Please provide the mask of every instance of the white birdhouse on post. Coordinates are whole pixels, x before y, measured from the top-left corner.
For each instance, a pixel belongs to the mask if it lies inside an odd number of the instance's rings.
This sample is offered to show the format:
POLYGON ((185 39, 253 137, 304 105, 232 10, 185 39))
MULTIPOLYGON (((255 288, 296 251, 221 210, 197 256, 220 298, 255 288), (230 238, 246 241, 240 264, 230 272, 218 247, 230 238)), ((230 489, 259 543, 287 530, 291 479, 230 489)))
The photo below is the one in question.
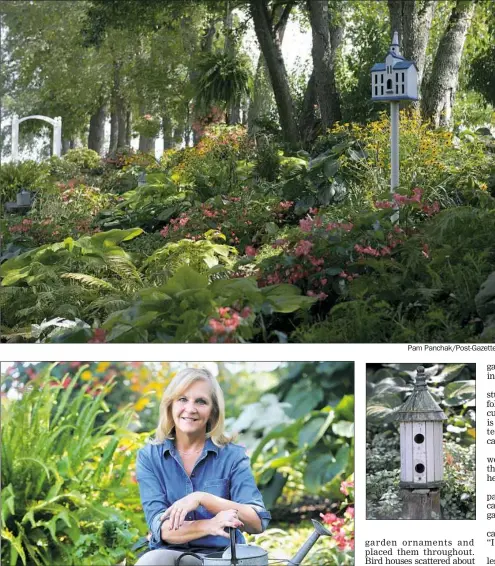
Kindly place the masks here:
POLYGON ((418 366, 415 385, 412 394, 398 410, 393 419, 400 423, 400 487, 403 491, 403 498, 408 507, 407 518, 432 518, 431 514, 439 516, 440 512, 440 504, 439 491, 443 481, 443 421, 447 419, 445 414, 427 389, 425 371, 423 366, 418 366))
POLYGON ((417 67, 413 61, 408 61, 400 54, 399 47, 398 33, 394 32, 392 43, 384 63, 378 63, 373 66, 371 70, 372 80, 372 100, 380 101, 418 100, 417 81, 417 67))
POLYGON ((391 178, 390 193, 394 193, 399 184, 399 106, 401 100, 418 100, 417 77, 417 68, 414 62, 408 61, 400 54, 398 32, 394 32, 391 46, 384 63, 376 63, 371 70, 371 78, 372 100, 380 102, 390 102, 391 128, 391 178))

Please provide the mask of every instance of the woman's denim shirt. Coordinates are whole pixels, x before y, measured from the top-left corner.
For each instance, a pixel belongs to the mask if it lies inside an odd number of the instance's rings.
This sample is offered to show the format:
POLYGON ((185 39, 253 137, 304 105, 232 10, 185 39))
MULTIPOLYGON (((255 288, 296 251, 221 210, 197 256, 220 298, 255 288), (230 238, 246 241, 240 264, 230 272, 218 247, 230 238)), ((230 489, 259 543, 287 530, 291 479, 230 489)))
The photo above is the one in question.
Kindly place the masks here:
MULTIPOLYGON (((195 464, 190 478, 186 473, 180 456, 172 440, 166 440, 160 444, 148 444, 138 451, 136 471, 141 500, 147 523, 152 534, 150 549, 163 548, 169 546, 161 540, 160 530, 161 526, 160 518, 170 505, 194 491, 203 491, 238 503, 251 505, 260 517, 263 531, 265 530, 271 517, 270 513, 265 509, 262 497, 255 483, 248 458, 243 447, 232 443, 219 447, 214 444, 211 439, 207 439, 203 451, 195 464)), ((179 546, 193 549, 204 548, 224 548, 229 544, 226 538, 208 535, 179 546)), ((186 516, 187 521, 209 519, 215 516, 201 506, 186 516)), ((245 539, 237 529, 236 536, 237 542, 244 543, 245 539)))

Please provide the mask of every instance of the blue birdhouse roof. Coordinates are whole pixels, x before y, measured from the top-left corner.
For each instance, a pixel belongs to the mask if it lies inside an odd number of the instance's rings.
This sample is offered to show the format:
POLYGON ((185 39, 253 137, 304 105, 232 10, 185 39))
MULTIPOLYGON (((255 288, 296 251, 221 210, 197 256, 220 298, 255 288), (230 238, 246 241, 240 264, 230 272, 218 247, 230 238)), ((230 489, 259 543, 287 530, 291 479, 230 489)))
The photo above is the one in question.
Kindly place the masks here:
POLYGON ((394 58, 402 60, 406 60, 405 59, 402 55, 395 53, 391 50, 389 50, 387 54, 387 56, 390 55, 392 55, 394 58))
POLYGON ((415 66, 414 62, 410 61, 403 60, 403 61, 393 65, 394 70, 397 69, 406 69, 410 67, 411 66, 415 66))
MULTIPOLYGON (((413 61, 409 61, 402 59, 402 60, 398 62, 393 64, 393 69, 396 70, 407 69, 412 66, 413 66, 417 69, 416 65, 413 61)), ((372 67, 371 72, 376 72, 385 71, 386 67, 385 63, 377 63, 372 67)))

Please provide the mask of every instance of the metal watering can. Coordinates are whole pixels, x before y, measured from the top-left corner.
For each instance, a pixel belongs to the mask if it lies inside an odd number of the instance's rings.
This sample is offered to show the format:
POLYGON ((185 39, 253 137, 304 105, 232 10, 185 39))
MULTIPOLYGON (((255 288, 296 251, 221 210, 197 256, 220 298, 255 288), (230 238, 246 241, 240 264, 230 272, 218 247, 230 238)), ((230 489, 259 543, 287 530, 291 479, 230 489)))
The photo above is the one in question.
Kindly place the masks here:
MULTIPOLYGON (((226 550, 212 553, 205 556, 200 556, 191 552, 186 552, 180 555, 175 566, 181 566, 181 559, 186 556, 194 556, 202 561, 202 566, 268 566, 269 562, 268 553, 262 548, 256 545, 242 544, 236 544, 235 539, 235 529, 230 529, 230 545, 226 550)), ((311 520, 315 529, 292 559, 286 560, 277 560, 277 563, 286 562, 288 566, 299 566, 320 536, 331 536, 331 534, 322 524, 315 520, 311 520)))

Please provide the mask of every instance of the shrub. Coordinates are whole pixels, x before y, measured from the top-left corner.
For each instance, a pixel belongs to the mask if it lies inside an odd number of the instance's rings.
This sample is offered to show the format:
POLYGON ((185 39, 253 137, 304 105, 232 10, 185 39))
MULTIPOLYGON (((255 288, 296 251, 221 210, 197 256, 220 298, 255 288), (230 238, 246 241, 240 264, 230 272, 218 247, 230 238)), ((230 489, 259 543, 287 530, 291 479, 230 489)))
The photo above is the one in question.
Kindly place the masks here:
POLYGON ((101 165, 101 159, 98 153, 93 150, 86 148, 79 148, 70 150, 65 155, 63 159, 69 163, 74 164, 78 167, 80 171, 89 171, 95 169, 101 165))
POLYGON ((188 148, 180 154, 178 163, 171 169, 172 179, 180 185, 190 185, 202 201, 219 194, 229 194, 239 186, 239 177, 237 171, 237 162, 248 157, 251 151, 251 143, 247 136, 245 128, 237 126, 222 127, 218 126, 209 128, 202 139, 194 148, 188 148))
POLYGON ((3 203, 16 200, 16 194, 22 189, 38 193, 40 193, 47 188, 48 174, 48 170, 45 164, 39 164, 34 161, 26 161, 18 163, 11 163, 3 164, 0 168, 0 203, 3 207, 3 203))

